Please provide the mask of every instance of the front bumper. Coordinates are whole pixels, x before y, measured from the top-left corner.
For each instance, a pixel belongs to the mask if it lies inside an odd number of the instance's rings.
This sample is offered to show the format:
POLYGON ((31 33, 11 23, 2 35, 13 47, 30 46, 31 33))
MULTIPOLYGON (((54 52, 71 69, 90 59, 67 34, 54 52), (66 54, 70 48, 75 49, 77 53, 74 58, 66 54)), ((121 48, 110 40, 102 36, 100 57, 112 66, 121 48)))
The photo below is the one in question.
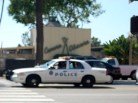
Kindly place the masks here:
POLYGON ((11 77, 11 81, 13 81, 17 83, 25 83, 25 76, 20 76, 16 74, 13 74, 11 77))
POLYGON ((11 80, 11 76, 14 74, 12 70, 6 70, 5 72, 5 76, 7 80, 11 80))

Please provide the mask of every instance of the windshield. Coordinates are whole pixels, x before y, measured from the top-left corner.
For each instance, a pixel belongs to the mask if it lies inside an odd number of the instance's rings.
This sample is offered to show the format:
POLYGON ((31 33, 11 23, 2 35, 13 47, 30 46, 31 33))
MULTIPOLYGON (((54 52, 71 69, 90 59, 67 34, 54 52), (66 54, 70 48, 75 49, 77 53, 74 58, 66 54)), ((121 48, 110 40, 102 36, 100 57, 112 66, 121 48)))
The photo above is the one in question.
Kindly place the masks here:
POLYGON ((42 68, 46 68, 50 66, 52 64, 56 62, 56 61, 51 60, 51 61, 45 63, 39 66, 42 68))
POLYGON ((105 58, 104 58, 100 60, 107 63, 109 63, 111 65, 115 65, 115 60, 113 59, 109 59, 109 60, 105 58))
POLYGON ((108 63, 112 65, 115 65, 115 63, 114 59, 110 59, 109 61, 108 59, 108 63))
POLYGON ((107 63, 107 59, 103 58, 100 60, 107 63))

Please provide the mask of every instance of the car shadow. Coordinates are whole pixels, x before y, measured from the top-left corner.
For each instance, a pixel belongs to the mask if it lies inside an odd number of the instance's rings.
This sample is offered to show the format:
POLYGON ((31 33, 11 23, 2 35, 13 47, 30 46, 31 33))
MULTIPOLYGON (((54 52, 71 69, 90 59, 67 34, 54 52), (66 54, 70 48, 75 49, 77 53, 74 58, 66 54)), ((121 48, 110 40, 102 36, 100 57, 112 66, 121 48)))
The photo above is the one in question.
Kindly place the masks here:
POLYGON ((114 89, 116 88, 109 86, 111 85, 104 86, 106 85, 102 86, 104 85, 94 85, 93 87, 87 88, 82 86, 76 87, 72 85, 51 85, 53 84, 49 85, 45 84, 46 85, 41 85, 38 87, 30 87, 16 86, 12 86, 14 89, 14 87, 17 88, 26 88, 39 89, 45 89, 43 88, 48 89, 114 89))
POLYGON ((113 85, 136 85, 136 80, 117 80, 115 81, 114 81, 113 85))
POLYGON ((83 86, 77 87, 73 86, 75 85, 69 84, 40 84, 40 86, 38 87, 24 87, 21 85, 14 85, 10 86, 12 87, 15 88, 13 87, 18 88, 31 88, 38 89, 36 88, 42 89, 44 88, 49 89, 54 89, 52 88, 59 89, 115 89, 117 85, 127 85, 131 86, 136 85, 136 81, 134 80, 115 80, 113 84, 104 84, 106 83, 100 84, 96 84, 91 88, 84 88, 83 86))

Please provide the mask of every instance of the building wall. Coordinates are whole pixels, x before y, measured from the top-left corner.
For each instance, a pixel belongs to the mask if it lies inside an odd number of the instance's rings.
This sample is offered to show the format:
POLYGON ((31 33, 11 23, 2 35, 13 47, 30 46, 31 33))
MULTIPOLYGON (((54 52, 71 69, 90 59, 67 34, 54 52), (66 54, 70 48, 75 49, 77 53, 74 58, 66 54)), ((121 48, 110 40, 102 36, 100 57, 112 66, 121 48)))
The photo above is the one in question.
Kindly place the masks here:
POLYGON ((20 47, 6 48, 1 48, 0 51, 0 59, 13 59, 18 58, 31 59, 35 59, 34 51, 34 47, 32 46, 26 46, 24 47, 20 47))
MULTIPOLYGON (((72 28, 56 27, 50 27, 44 26, 44 55, 44 59, 50 59, 57 54, 72 54, 81 55, 90 56, 91 54, 91 47, 90 43, 91 35, 91 30, 89 29, 84 29, 72 28)), ((35 29, 32 29, 33 44, 36 48, 35 44, 36 38, 35 39, 36 34, 35 29)))

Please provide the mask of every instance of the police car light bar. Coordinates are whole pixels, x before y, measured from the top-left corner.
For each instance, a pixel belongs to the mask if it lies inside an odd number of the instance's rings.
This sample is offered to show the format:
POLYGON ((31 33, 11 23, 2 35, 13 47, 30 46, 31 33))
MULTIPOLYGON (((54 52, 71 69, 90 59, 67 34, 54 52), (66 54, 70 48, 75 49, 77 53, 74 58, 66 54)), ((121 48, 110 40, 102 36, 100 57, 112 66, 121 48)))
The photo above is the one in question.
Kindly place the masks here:
POLYGON ((72 57, 68 56, 62 56, 64 57, 59 57, 59 59, 71 60, 69 59, 72 57))

